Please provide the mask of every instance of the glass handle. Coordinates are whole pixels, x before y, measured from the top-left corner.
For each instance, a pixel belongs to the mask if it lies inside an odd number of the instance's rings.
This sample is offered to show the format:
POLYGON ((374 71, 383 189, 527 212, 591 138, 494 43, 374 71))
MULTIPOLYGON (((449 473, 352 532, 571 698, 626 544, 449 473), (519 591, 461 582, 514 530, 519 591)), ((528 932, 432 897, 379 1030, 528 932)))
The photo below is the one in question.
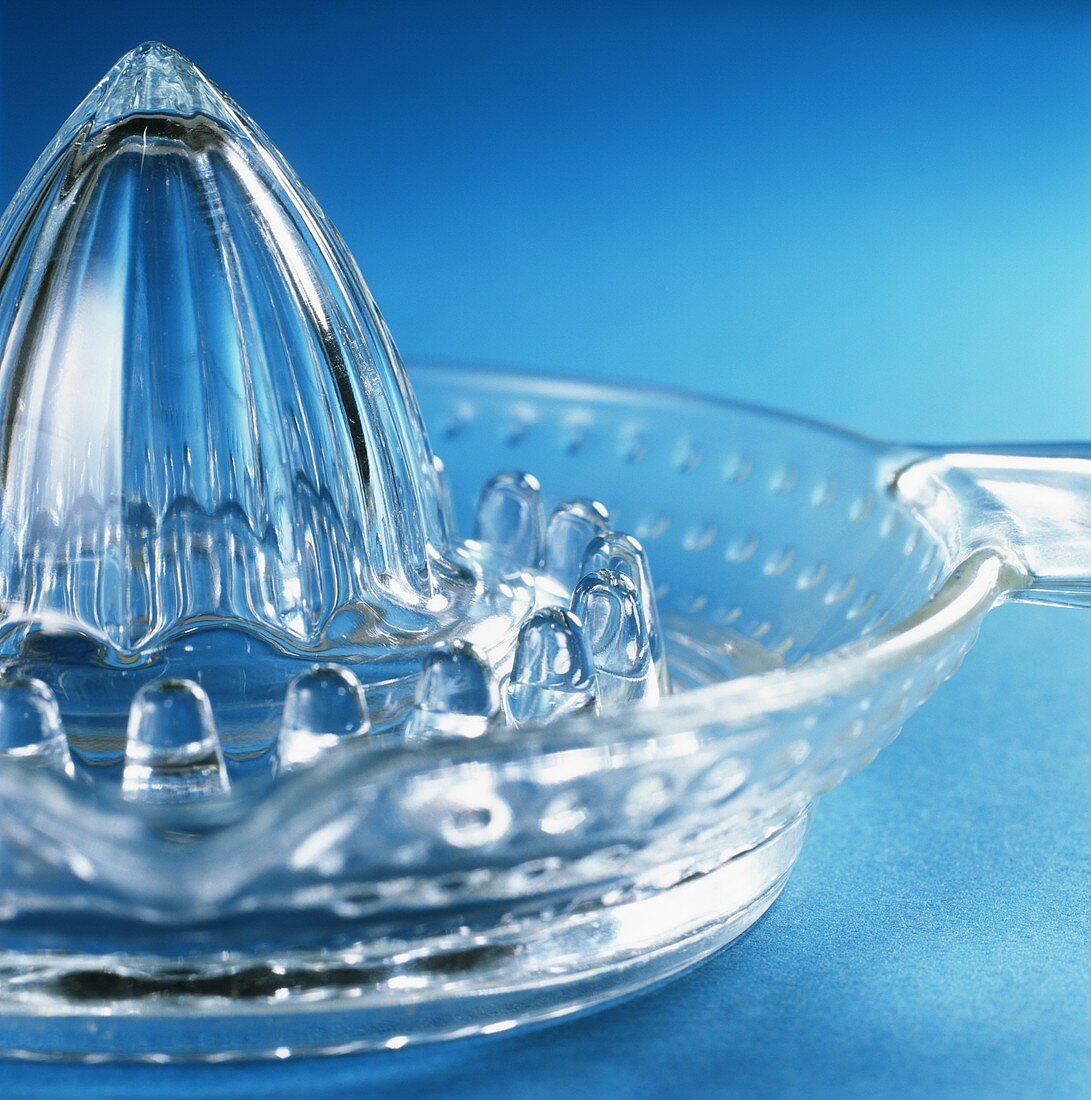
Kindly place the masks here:
POLYGON ((1014 568, 1010 599, 1091 608, 1091 444, 1045 444, 920 452, 898 466, 893 479, 895 491, 917 515, 961 555, 989 547, 1006 557, 1014 568))

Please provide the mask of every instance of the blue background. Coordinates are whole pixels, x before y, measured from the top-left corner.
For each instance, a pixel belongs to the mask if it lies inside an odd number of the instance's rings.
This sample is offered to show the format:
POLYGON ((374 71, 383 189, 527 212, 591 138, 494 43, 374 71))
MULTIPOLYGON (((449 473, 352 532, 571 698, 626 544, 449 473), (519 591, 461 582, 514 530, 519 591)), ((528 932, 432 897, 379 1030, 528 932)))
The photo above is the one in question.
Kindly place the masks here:
MULTIPOLYGON (((894 439, 1091 438, 1091 12, 1074 6, 739 8, 694 5, 431 5, 159 3, 0 3, 0 196, 9 195, 67 113, 118 55, 144 38, 159 37, 189 54, 257 118, 316 192, 358 257, 404 353, 662 381, 795 409, 894 439)), ((1091 1095, 1091 819, 1090 617, 1022 607, 994 614, 964 668, 875 764, 824 800, 808 844, 782 900, 745 940, 697 972, 646 998, 541 1032, 388 1056, 256 1067, 86 1068, 0 1065, 0 1086, 8 1095, 284 1095, 653 1096, 672 1095, 1091 1095)))

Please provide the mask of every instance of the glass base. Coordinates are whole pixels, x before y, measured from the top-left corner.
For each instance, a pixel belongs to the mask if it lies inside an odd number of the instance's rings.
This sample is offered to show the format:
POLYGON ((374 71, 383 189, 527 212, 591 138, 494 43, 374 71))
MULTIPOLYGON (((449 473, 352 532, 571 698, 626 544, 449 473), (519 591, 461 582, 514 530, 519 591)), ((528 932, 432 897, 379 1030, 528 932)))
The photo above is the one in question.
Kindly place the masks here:
MULTIPOLYGON (((208 961, 202 989, 216 988, 216 995, 193 994, 195 963, 188 959, 184 982, 178 979, 178 959, 140 957, 116 959, 111 971, 103 972, 103 959, 8 954, 0 959, 6 993, 0 1003, 0 1055, 17 1057, 95 1061, 223 1061, 399 1049, 407 1044, 498 1033, 602 1006, 672 978, 722 948, 750 928, 778 896, 800 850, 808 819, 806 811, 764 843, 706 874, 634 900, 600 904, 558 917, 544 912, 534 921, 473 934, 474 946, 440 976, 422 971, 380 981, 374 953, 354 967, 343 949, 333 958, 313 953, 292 959, 229 959, 234 982, 214 987, 226 964, 222 955, 208 961), (82 985, 76 978, 97 964, 96 984, 82 985), (311 980, 301 983, 291 977, 305 972, 311 980), (286 984, 275 989, 277 973, 286 984)), ((399 960, 424 947, 398 943, 399 960)))

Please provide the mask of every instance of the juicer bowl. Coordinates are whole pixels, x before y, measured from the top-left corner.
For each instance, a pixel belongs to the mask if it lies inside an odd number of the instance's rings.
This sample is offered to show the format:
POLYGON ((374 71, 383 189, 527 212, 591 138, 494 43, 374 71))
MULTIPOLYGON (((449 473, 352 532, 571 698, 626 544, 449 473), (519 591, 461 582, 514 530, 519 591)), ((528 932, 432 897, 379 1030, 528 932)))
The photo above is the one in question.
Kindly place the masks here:
POLYGON ((160 809, 113 802, 108 794, 5 759, 0 767, 0 1048, 12 1055, 93 1059, 212 1060, 398 1048, 413 1042, 499 1032, 607 1003, 676 974, 734 940, 774 902, 798 856, 815 799, 872 759, 964 657, 986 612, 1003 597, 1081 603, 1087 590, 1087 458, 1045 447, 1019 455, 888 446, 787 415, 674 392, 418 363, 409 370, 436 449, 448 468, 460 527, 467 531, 477 489, 498 469, 534 470, 548 501, 594 495, 649 548, 676 692, 653 707, 629 707, 525 729, 497 728, 476 739, 409 743, 379 734, 334 752, 260 796, 243 787, 181 835, 160 809))

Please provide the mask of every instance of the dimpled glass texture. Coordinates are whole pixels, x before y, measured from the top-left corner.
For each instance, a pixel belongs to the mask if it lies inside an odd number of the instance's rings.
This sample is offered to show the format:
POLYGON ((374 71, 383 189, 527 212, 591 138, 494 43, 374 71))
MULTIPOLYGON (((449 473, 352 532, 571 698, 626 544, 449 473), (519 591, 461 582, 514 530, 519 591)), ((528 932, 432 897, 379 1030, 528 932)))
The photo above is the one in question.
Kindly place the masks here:
POLYGON ((964 656, 989 608, 1006 597, 1086 604, 1091 460, 1077 448, 941 451, 885 445, 791 417, 676 393, 401 361, 351 256, 310 195, 250 118, 182 56, 156 43, 124 56, 73 115, 31 171, 0 226, 0 1051, 34 1057, 221 1060, 400 1048, 414 1042, 496 1033, 603 1004, 681 972, 743 933, 775 900, 798 855, 814 800, 877 753, 964 656))

